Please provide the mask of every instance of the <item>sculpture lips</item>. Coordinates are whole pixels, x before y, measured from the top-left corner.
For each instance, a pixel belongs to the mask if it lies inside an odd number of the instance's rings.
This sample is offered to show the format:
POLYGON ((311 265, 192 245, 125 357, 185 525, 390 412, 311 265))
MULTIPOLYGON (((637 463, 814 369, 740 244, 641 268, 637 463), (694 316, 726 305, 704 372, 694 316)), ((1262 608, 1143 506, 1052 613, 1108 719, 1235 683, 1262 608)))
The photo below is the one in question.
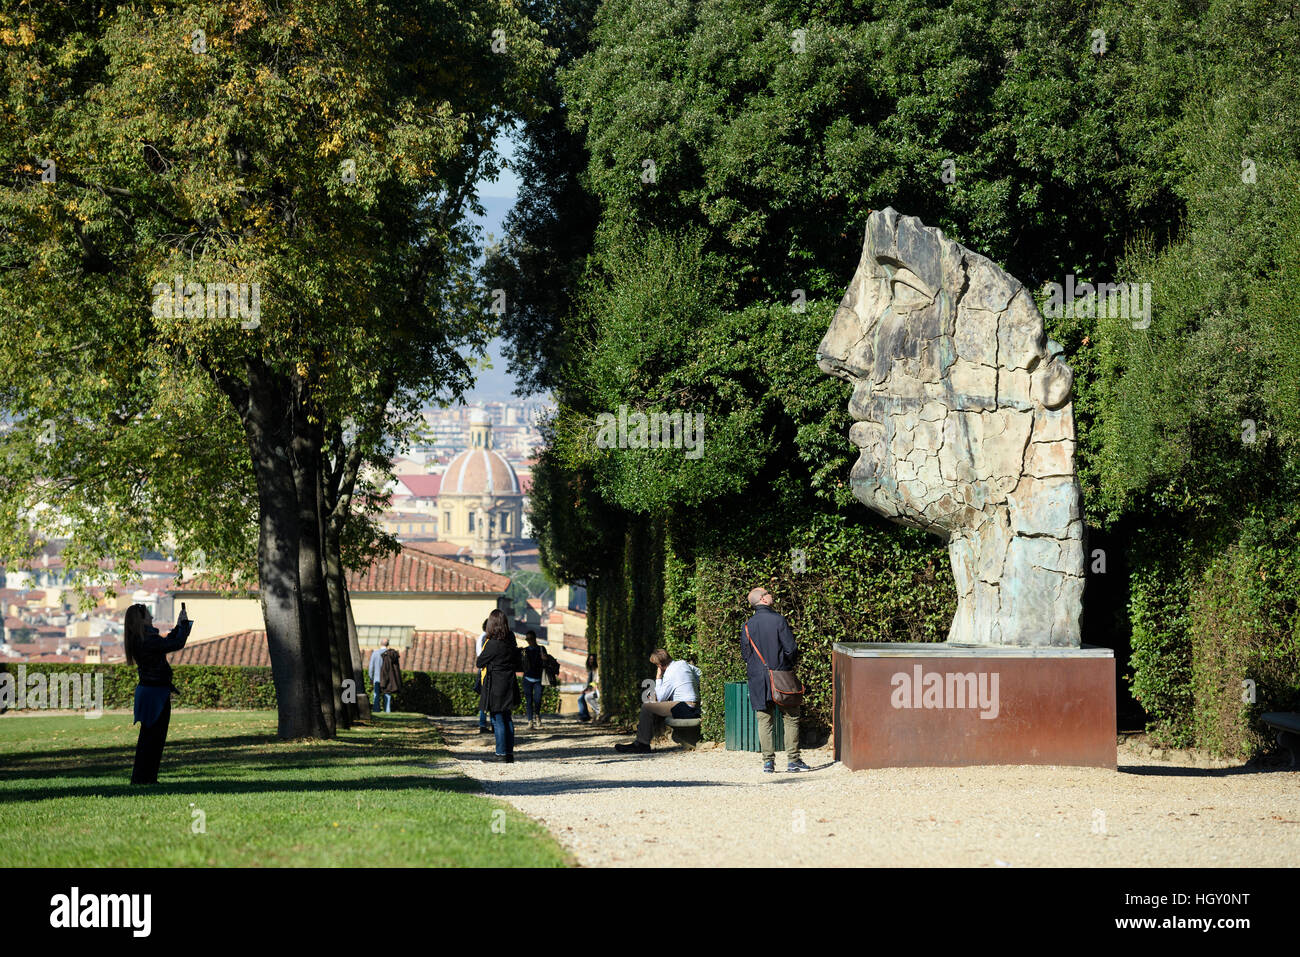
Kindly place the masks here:
POLYGON ((880 444, 884 437, 884 427, 879 423, 867 421, 857 421, 849 430, 850 441, 860 449, 880 444))

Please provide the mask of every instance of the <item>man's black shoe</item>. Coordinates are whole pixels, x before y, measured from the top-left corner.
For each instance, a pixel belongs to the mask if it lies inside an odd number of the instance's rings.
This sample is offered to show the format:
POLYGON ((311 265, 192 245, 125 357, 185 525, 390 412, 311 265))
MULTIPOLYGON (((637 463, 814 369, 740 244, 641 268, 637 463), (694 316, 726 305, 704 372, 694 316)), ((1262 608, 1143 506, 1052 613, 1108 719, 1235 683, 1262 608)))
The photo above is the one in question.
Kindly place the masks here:
POLYGON ((787 772, 796 772, 809 771, 812 769, 804 763, 801 759, 796 759, 796 760, 788 762, 787 768, 787 772))
POLYGON ((774 773, 775 769, 775 765, 774 760, 766 760, 763 765, 762 772, 769 773, 774 773))
POLYGON ((622 753, 633 753, 640 754, 649 753, 653 750, 650 746, 637 741, 631 742, 633 743, 615 745, 615 751, 622 753))

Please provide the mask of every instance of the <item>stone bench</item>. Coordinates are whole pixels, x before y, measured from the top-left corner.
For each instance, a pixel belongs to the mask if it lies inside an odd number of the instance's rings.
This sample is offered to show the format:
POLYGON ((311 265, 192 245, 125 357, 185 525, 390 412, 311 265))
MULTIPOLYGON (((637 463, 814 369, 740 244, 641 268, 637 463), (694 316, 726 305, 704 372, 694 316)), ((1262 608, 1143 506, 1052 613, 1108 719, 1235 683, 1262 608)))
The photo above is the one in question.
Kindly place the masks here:
POLYGON ((672 741, 679 744, 688 749, 693 750, 700 741, 700 727, 702 718, 676 718, 669 716, 664 719, 666 727, 666 737, 670 736, 672 741))
POLYGON ((1288 712, 1273 712, 1263 714, 1260 719, 1264 724, 1275 732, 1278 745, 1287 749, 1290 755, 1291 766, 1297 766, 1300 755, 1300 713, 1288 712))

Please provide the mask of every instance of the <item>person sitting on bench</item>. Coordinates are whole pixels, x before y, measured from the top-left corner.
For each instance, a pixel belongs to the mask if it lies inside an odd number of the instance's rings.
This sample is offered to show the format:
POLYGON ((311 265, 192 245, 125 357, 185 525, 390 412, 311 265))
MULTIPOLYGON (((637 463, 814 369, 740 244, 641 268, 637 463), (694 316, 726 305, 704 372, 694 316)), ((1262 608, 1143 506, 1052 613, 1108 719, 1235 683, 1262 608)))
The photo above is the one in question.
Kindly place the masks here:
POLYGON ((649 753, 657 719, 661 717, 685 718, 700 718, 699 691, 700 670, 687 662, 673 659, 665 649, 659 648, 650 655, 650 662, 657 667, 654 700, 646 700, 642 705, 637 736, 634 742, 616 745, 615 749, 621 753, 649 753))

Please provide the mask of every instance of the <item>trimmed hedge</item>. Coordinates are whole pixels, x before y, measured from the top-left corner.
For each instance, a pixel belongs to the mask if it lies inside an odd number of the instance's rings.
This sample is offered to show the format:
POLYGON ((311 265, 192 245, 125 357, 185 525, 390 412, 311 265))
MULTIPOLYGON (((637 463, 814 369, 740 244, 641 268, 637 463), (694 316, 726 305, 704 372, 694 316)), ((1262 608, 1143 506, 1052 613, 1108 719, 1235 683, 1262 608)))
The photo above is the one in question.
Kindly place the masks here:
MULTIPOLYGON (((393 706, 396 711, 412 712, 436 716, 476 716, 479 709, 479 696, 474 690, 474 673, 439 673, 402 671, 404 691, 394 697, 393 706)), ((543 687, 542 713, 556 713, 559 706, 559 690, 553 687, 543 687)), ((526 707, 521 696, 521 703, 514 713, 525 713, 526 707)), ((367 691, 373 703, 372 685, 367 677, 367 691)), ((517 678, 520 684, 522 694, 522 679, 517 678)))
POLYGON ((694 661, 702 670, 702 734, 719 741, 724 735, 724 683, 747 680, 739 643, 742 625, 753 612, 746 600, 749 589, 761 584, 774 595, 774 608, 788 619, 800 651, 796 670, 805 687, 803 729, 814 732, 829 730, 832 718, 831 653, 835 642, 933 642, 945 640, 957 600, 945 545, 922 532, 891 525, 864 510, 851 518, 825 513, 791 517, 783 529, 780 516, 771 515, 764 534, 717 535, 698 543, 693 576, 670 565, 675 582, 691 577, 687 592, 694 597, 694 615, 682 616, 694 622, 694 661))
MULTIPOLYGON (((277 706, 271 668, 195 665, 180 665, 173 668, 173 681, 179 693, 175 705, 185 708, 212 709, 273 709, 277 706)), ((437 673, 402 671, 405 691, 394 697, 395 710, 439 716, 477 715, 478 695, 473 691, 474 677, 473 673, 437 673)), ((0 673, 12 673, 16 684, 19 665, 24 665, 27 674, 103 674, 104 709, 129 709, 133 707, 137 673, 134 667, 118 664, 91 665, 37 662, 7 662, 0 664, 0 673)), ((558 688, 548 687, 543 690, 542 712, 551 714, 559 709, 558 688)), ((365 693, 374 696, 368 677, 365 693)), ((522 700, 518 712, 526 710, 522 700)))
MULTIPOLYGON (((226 666, 178 665, 173 668, 173 682, 180 694, 175 703, 178 707, 208 709, 253 709, 276 708, 275 690, 269 667, 255 668, 226 666)), ((25 666, 27 675, 38 672, 48 675, 67 673, 82 674, 103 674, 104 707, 108 709, 133 709, 137 674, 135 667, 122 664, 94 665, 34 662, 7 662, 0 665, 0 671, 14 674, 16 683, 19 665, 25 666)))

